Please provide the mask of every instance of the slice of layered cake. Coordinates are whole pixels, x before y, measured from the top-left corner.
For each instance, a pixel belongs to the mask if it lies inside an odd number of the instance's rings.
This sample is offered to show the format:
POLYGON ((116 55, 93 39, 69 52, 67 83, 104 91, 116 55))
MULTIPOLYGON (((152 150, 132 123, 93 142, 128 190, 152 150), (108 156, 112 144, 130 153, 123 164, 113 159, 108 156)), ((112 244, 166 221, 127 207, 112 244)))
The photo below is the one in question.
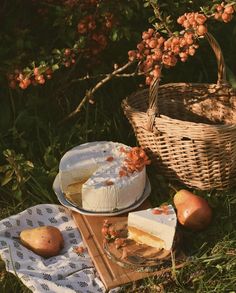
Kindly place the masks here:
POLYGON ((158 249, 162 249, 171 250, 173 243, 175 234, 177 221, 176 214, 172 205, 168 205, 157 208, 144 210, 133 212, 128 213, 128 237, 139 243, 147 245, 158 249))

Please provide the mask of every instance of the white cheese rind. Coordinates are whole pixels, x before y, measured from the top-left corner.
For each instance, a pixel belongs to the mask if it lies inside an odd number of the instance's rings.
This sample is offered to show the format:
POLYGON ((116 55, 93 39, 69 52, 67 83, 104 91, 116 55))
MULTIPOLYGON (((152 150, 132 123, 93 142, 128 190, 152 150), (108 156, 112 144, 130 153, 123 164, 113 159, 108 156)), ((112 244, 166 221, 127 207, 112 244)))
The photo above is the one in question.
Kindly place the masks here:
POLYGON ((175 234, 177 221, 176 214, 172 205, 168 205, 168 214, 153 214, 151 209, 134 212, 129 213, 128 218, 128 227, 130 226, 138 229, 145 232, 157 237, 163 240, 165 244, 165 249, 170 250, 172 246, 175 234))
POLYGON ((142 196, 146 182, 146 170, 145 166, 141 172, 135 172, 129 176, 120 177, 119 173, 126 157, 124 153, 119 150, 122 147, 129 151, 130 147, 119 143, 109 142, 94 142, 81 145, 69 151, 62 158, 59 167, 59 173, 62 191, 65 191, 68 185, 72 184, 84 178, 89 178, 82 186, 82 208, 92 211, 110 211, 122 209, 130 206, 142 196), (114 161, 106 161, 110 157, 114 157, 114 161), (106 181, 114 183, 112 185, 107 185, 106 181))

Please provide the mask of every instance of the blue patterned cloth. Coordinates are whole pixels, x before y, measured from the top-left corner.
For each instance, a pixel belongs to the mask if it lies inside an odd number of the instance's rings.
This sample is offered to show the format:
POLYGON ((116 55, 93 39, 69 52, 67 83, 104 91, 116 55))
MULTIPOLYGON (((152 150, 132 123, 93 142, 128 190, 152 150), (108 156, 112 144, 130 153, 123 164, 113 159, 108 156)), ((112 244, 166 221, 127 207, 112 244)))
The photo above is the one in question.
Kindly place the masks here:
MULTIPOLYGON (((106 292, 105 288, 98 275, 86 250, 83 254, 78 255, 73 250, 75 246, 83 246, 82 238, 71 216, 71 212, 65 208, 59 205, 47 204, 41 204, 27 209, 20 213, 0 221, 0 252, 1 258, 5 261, 7 270, 19 277, 24 284, 33 292, 62 293, 89 293, 106 292), (47 259, 39 256, 30 250, 22 246, 18 238, 22 230, 46 225, 57 227, 62 233, 64 240, 64 247, 57 256, 51 257, 47 259)), ((110 293, 114 292, 118 292, 119 288, 110 290, 110 293)))

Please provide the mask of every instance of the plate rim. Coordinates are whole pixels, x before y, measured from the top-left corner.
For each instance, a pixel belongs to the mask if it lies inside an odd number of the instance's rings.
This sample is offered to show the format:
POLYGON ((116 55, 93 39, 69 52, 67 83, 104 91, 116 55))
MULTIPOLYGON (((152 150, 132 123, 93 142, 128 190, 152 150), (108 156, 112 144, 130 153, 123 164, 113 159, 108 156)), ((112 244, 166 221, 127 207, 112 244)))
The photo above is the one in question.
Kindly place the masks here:
POLYGON ((59 173, 58 173, 55 178, 52 186, 55 194, 56 194, 57 198, 62 205, 74 211, 84 215, 97 216, 114 216, 126 213, 135 209, 138 207, 147 199, 151 192, 151 186, 150 181, 147 175, 146 176, 146 180, 145 187, 143 193, 139 199, 131 205, 128 207, 121 209, 117 211, 109 212, 100 212, 88 211, 81 208, 78 208, 73 205, 67 201, 61 189, 59 182, 59 173))

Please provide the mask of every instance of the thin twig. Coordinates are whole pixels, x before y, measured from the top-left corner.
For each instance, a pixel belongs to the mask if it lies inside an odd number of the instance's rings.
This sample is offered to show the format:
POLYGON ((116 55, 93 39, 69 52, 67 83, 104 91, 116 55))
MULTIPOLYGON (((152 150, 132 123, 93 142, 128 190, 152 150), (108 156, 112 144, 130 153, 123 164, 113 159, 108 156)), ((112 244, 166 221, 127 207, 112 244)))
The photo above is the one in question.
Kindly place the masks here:
POLYGON ((154 11, 156 18, 160 20, 161 24, 163 25, 167 32, 168 32, 169 36, 172 36, 173 34, 169 27, 168 26, 166 22, 163 18, 160 11, 159 6, 154 4, 155 3, 150 2, 152 3, 150 3, 154 11))
MULTIPOLYGON (((98 74, 100 75, 93 76, 87 75, 77 79, 72 80, 71 83, 75 83, 83 81, 88 80, 94 79, 107 77, 111 75, 109 74, 98 74)), ((114 78, 119 77, 119 78, 126 77, 130 77, 141 76, 145 74, 144 72, 132 72, 134 73, 129 73, 117 74, 114 76, 113 76, 114 78)))
MULTIPOLYGON (((73 111, 60 122, 61 123, 62 123, 73 117, 78 113, 82 110, 81 109, 87 100, 91 99, 96 91, 106 83, 112 79, 114 77, 119 76, 119 74, 125 70, 135 62, 128 62, 123 66, 113 71, 112 73, 108 74, 92 88, 88 90, 87 90, 85 95, 79 104, 74 111, 73 111)), ((130 76, 134 76, 136 75, 132 73, 130 76)))

